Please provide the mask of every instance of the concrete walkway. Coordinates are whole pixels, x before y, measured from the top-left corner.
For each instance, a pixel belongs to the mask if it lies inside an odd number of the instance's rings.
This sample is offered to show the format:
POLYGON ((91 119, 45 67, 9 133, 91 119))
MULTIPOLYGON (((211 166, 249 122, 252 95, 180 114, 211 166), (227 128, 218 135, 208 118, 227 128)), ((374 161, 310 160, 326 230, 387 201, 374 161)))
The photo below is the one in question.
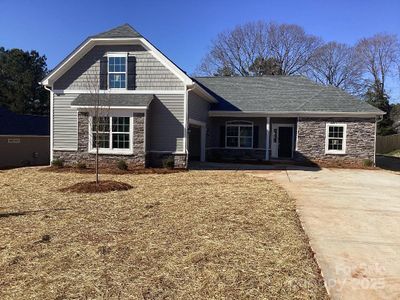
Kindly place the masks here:
POLYGON ((296 200, 300 217, 322 271, 327 286, 332 299, 400 299, 400 173, 384 171, 330 169, 310 170, 260 170, 246 171, 253 175, 264 177, 275 181, 286 189, 296 200))

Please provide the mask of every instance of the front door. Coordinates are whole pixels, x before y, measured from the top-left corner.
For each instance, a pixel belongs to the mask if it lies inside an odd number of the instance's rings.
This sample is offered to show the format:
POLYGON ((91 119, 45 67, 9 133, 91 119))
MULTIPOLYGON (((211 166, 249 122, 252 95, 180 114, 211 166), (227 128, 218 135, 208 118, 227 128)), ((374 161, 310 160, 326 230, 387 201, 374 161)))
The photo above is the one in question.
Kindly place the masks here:
POLYGON ((278 157, 281 158, 291 158, 292 156, 293 140, 293 127, 289 127, 279 126, 278 129, 278 140, 279 138, 278 145, 278 157))

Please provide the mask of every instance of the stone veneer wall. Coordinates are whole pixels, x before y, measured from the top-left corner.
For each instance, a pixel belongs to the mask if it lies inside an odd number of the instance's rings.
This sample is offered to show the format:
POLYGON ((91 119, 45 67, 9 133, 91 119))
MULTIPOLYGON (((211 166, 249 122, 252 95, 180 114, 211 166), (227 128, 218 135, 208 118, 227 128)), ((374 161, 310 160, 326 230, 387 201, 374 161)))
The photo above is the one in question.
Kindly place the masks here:
POLYGON ((265 149, 258 148, 256 149, 240 149, 220 148, 208 148, 206 154, 207 160, 212 161, 222 161, 226 160, 227 161, 254 160, 261 161, 265 159, 265 149))
POLYGON ((170 158, 173 158, 174 162, 174 168, 187 168, 187 158, 185 154, 166 153, 158 152, 151 152, 147 154, 147 157, 148 165, 152 167, 163 167, 163 161, 170 158))
MULTIPOLYGON (((130 168, 144 168, 146 165, 146 156, 144 146, 144 124, 145 117, 144 113, 133 113, 133 155, 121 155, 99 154, 99 166, 115 167, 118 160, 125 160, 130 168)), ((83 162, 89 167, 93 167, 95 163, 95 154, 88 153, 89 131, 89 117, 87 112, 78 112, 78 151, 66 151, 54 150, 53 155, 54 159, 63 159, 66 165, 72 166, 77 164, 79 162, 83 162)))
POLYGON ((299 118, 298 125, 297 148, 295 154, 295 159, 301 161, 311 161, 323 165, 361 166, 364 160, 369 160, 374 161, 375 133, 375 118, 299 118), (346 154, 325 154, 326 123, 347 123, 346 148, 346 154))

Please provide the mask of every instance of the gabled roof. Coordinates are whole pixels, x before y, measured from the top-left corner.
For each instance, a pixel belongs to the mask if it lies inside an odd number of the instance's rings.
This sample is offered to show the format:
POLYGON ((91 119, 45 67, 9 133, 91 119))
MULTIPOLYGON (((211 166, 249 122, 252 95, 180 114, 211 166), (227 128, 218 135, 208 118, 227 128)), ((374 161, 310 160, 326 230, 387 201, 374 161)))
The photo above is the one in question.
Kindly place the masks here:
POLYGON ((212 105, 212 111, 249 112, 287 112, 300 113, 315 112, 338 113, 368 113, 380 115, 385 113, 336 87, 322 85, 301 76, 263 76, 261 77, 197 77, 193 79, 203 86, 212 95, 218 100, 217 104, 212 105))
POLYGON ((48 136, 50 132, 50 124, 49 117, 47 116, 25 115, 12 112, 5 108, 0 107, 0 135, 39 135, 48 136))
POLYGON ((169 69, 187 85, 192 85, 193 81, 189 76, 153 45, 132 27, 128 24, 124 24, 108 31, 91 36, 88 37, 63 60, 41 81, 41 85, 51 85, 56 80, 91 49, 96 45, 111 44, 121 44, 132 43, 141 44, 150 51, 169 69))
POLYGON ((76 99, 72 101, 71 106, 95 106, 95 103, 98 99, 100 106, 119 107, 147 107, 154 98, 154 94, 100 94, 96 96, 89 94, 80 94, 76 99))
POLYGON ((126 23, 122 25, 107 31, 91 36, 89 37, 92 38, 139 38, 143 37, 140 33, 136 31, 133 27, 126 23))

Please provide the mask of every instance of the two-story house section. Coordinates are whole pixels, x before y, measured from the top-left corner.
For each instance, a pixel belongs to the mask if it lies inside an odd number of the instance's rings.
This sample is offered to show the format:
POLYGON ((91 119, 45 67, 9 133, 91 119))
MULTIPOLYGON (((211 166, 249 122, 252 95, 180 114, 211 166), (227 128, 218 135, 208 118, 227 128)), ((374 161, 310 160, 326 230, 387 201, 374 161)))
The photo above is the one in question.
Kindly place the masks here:
POLYGON ((173 158, 175 167, 186 168, 189 160, 238 161, 250 161, 291 160, 343 165, 360 165, 375 158, 376 123, 384 113, 363 101, 335 87, 321 85, 301 76, 219 77, 190 77, 132 27, 126 24, 109 31, 88 37, 40 83, 51 92, 51 159, 61 159, 71 165, 81 162, 93 164, 98 144, 101 164, 114 166, 118 160, 125 160, 130 167, 161 166, 164 159, 173 158))

